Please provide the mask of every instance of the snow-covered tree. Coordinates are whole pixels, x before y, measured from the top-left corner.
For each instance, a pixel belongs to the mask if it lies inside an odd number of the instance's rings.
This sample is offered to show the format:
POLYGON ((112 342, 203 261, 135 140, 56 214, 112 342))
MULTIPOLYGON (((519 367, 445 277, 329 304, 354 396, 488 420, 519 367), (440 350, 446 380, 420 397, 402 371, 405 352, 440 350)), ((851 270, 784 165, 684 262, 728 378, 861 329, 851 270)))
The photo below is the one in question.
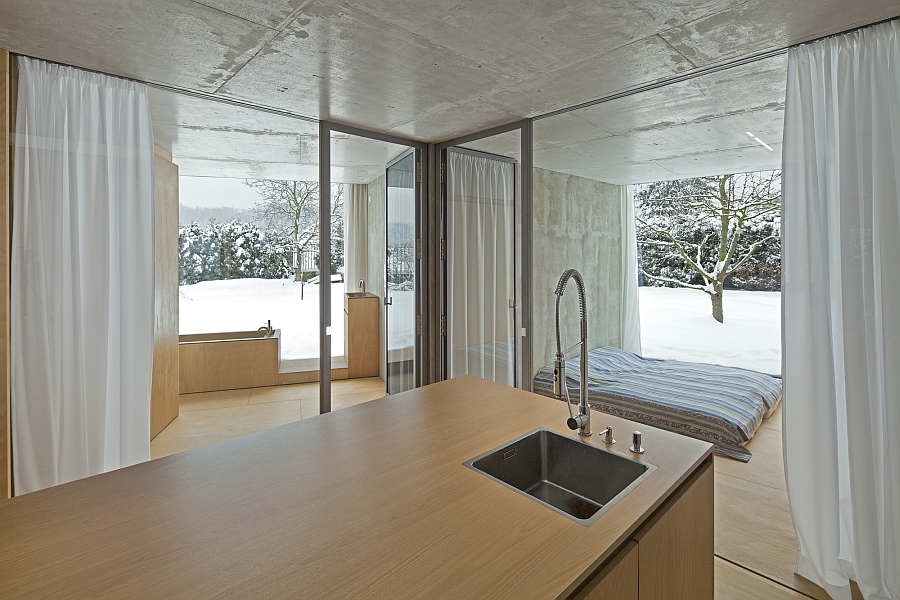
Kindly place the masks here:
POLYGON ((180 285, 187 285, 199 282, 227 279, 252 278, 281 279, 293 275, 293 247, 290 242, 281 238, 278 233, 261 231, 255 224, 233 220, 222 224, 211 220, 205 227, 193 222, 179 229, 180 255, 180 285))
MULTIPOLYGON (((297 282, 303 279, 303 266, 302 255, 318 248, 319 230, 319 182, 300 181, 247 179, 244 183, 255 190, 263 199, 253 207, 254 215, 282 240, 289 240, 296 255, 294 277, 297 282)), ((332 269, 343 265, 343 184, 333 184, 331 192, 332 256, 332 269)))
POLYGON ((746 282, 747 288, 771 280, 773 271, 780 271, 779 217, 781 171, 768 171, 658 182, 637 187, 635 195, 635 204, 642 275, 646 281, 701 290, 710 297, 713 317, 723 323, 723 296, 727 279, 746 282), (764 251, 767 255, 764 261, 751 261, 764 251))

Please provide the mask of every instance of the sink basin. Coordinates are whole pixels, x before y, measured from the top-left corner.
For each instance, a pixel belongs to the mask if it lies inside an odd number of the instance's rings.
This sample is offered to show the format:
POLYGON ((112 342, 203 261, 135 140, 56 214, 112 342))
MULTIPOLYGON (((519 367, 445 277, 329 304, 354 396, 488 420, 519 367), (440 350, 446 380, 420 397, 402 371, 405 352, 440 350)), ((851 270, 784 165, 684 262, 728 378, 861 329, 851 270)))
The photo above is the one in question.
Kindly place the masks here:
POLYGON ((374 294, 367 292, 366 293, 360 292, 346 292, 346 296, 350 298, 361 298, 366 297, 366 298, 370 297, 374 297, 374 294))
POLYGON ((592 524, 654 471, 657 467, 558 433, 548 429, 540 428, 468 461, 464 465, 519 493, 527 496, 549 508, 585 526, 592 524))

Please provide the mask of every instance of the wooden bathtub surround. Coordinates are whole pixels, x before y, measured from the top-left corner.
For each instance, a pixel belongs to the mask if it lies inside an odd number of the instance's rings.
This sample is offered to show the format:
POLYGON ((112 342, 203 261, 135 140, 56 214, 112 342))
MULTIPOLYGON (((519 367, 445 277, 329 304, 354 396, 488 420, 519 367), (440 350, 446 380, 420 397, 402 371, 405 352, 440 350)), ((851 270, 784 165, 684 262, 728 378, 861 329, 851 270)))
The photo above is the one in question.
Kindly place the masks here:
POLYGON ((379 375, 379 322, 380 298, 374 295, 356 296, 344 294, 345 346, 348 374, 348 378, 374 377, 379 375))
POLYGON ((151 407, 150 439, 155 437, 179 414, 179 357, 178 320, 179 304, 178 217, 178 166, 172 163, 171 154, 155 146, 154 159, 155 176, 154 187, 155 231, 155 315, 151 407))
MULTIPOLYGON (((590 528, 583 526, 461 465, 465 461, 542 425, 571 436, 565 425, 566 407, 557 401, 466 376, 242 437, 12 499, 0 511, 0 597, 83 597, 109 593, 120 597, 497 598, 570 598, 615 559, 618 566, 632 564, 635 543, 639 559, 650 532, 637 541, 646 523, 656 528, 672 510, 667 499, 688 500, 688 491, 676 494, 683 484, 709 478, 710 444, 643 426, 645 454, 638 457, 659 467, 590 528), (651 519, 661 506, 664 511, 659 519, 651 519)), ((611 424, 622 438, 635 426, 622 419, 596 413, 596 426, 611 424)), ((587 443, 601 445, 596 434, 587 443)), ((614 451, 627 450, 621 440, 614 451)))
POLYGON ((280 353, 280 330, 276 329, 273 336, 264 338, 260 332, 230 332, 211 334, 181 335, 179 345, 179 394, 270 386, 278 384, 278 369, 280 353))

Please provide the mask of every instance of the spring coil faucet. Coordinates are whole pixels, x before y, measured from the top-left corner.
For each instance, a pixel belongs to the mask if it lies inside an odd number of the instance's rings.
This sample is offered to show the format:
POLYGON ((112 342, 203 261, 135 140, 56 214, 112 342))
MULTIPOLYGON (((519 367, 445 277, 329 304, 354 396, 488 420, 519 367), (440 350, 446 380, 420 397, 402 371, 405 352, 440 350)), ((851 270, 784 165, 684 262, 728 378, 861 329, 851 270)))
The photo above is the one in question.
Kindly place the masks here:
POLYGON ((555 291, 556 298, 555 309, 556 357, 554 364, 554 394, 560 399, 564 398, 568 407, 570 416, 566 423, 571 430, 578 430, 579 435, 585 436, 592 435, 588 399, 587 370, 588 366, 587 355, 587 322, 584 285, 582 277, 576 269, 568 269, 561 276, 555 291), (574 279, 579 299, 580 327, 580 342, 563 351, 561 347, 559 310, 561 300, 565 292, 569 278, 574 279), (580 345, 580 386, 579 413, 576 417, 573 413, 566 379, 565 366, 565 353, 580 345))

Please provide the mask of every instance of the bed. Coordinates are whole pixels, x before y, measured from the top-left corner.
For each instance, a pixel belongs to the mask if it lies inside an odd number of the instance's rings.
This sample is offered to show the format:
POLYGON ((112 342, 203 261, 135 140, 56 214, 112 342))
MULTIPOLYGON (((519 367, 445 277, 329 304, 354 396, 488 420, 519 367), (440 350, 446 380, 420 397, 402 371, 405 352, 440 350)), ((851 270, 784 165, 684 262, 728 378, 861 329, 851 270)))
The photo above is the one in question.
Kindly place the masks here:
MULTIPOLYGON (((775 411, 782 398, 781 379, 753 371, 716 365, 646 358, 630 352, 610 347, 601 347, 588 352, 588 400, 593 409, 711 442, 715 447, 715 453, 745 462, 752 456, 744 446, 752 437, 762 422, 775 411)), ((553 365, 540 369, 534 380, 534 392, 553 397, 553 365)), ((572 400, 577 396, 580 383, 580 358, 566 362, 566 374, 572 400)))

